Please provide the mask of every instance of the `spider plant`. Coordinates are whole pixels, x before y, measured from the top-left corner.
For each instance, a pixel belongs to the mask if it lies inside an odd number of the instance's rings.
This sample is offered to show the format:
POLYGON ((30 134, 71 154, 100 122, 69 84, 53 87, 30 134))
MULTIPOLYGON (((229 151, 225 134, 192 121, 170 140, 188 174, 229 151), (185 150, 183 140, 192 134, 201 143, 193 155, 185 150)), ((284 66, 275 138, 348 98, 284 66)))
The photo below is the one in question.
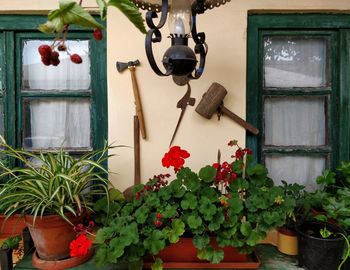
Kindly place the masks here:
POLYGON ((10 146, 0 137, 0 179, 5 178, 9 180, 0 187, 0 204, 4 210, 4 214, 8 217, 15 213, 28 214, 33 216, 34 221, 39 216, 54 214, 58 214, 64 219, 69 222, 67 215, 69 212, 76 216, 81 214, 83 210, 91 210, 93 195, 104 195, 108 196, 108 183, 107 177, 109 171, 104 168, 103 163, 110 157, 107 152, 112 146, 106 145, 101 149, 90 152, 80 157, 73 157, 62 149, 55 153, 45 152, 35 153, 21 149, 15 149, 10 146), (20 167, 12 167, 9 165, 14 159, 20 167))

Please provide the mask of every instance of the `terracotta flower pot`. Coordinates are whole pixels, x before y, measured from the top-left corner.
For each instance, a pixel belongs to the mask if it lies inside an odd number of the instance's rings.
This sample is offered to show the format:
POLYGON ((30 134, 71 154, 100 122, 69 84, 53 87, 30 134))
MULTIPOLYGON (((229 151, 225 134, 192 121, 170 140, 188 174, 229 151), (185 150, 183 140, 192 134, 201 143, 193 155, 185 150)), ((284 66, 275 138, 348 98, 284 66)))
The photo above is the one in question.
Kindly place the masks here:
POLYGON ((24 219, 21 215, 16 214, 17 215, 10 216, 7 220, 5 215, 0 215, 0 237, 3 238, 7 238, 7 237, 16 235, 21 234, 23 230, 26 226, 24 219))
MULTIPOLYGON (((256 269, 260 267, 260 263, 256 257, 252 257, 248 255, 239 253, 237 249, 233 247, 223 247, 224 255, 224 259, 220 263, 216 264, 211 264, 210 262, 198 259, 197 256, 197 250, 193 244, 192 238, 182 238, 176 243, 171 245, 160 251, 157 255, 163 262, 163 268, 182 268, 186 269, 207 268, 219 268, 223 269, 228 268, 242 268, 256 269)), ((148 255, 144 260, 144 267, 148 269, 154 260, 152 256, 148 255)), ((211 244, 216 250, 218 247, 215 238, 211 238, 211 244)))
POLYGON ((280 252, 288 255, 292 255, 294 256, 298 254, 298 241, 297 234, 295 231, 285 228, 279 228, 278 230, 277 247, 280 252))
MULTIPOLYGON (((28 227, 35 246, 37 252, 40 258, 44 260, 58 260, 63 259, 69 257, 70 252, 69 245, 72 240, 75 239, 76 235, 75 231, 73 230, 73 226, 63 219, 58 215, 52 215, 40 217, 36 218, 34 226, 33 225, 33 216, 25 215, 25 221, 28 227)), ((83 217, 81 216, 76 217, 68 214, 69 219, 73 224, 77 224, 82 222, 83 217)))

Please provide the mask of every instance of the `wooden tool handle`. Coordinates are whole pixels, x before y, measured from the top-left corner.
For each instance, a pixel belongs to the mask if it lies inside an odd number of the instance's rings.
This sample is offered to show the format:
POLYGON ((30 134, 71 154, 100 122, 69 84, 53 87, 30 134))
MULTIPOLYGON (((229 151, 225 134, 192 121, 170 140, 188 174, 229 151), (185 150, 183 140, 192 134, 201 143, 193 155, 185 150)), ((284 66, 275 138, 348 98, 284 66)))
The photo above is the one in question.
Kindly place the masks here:
POLYGON ((146 139, 146 133, 145 124, 141 102, 138 86, 135 74, 135 67, 129 67, 129 68, 131 75, 133 89, 134 97, 135 101, 136 113, 138 117, 140 126, 141 134, 143 139, 146 139))
POLYGON ((259 129, 258 129, 249 123, 244 120, 234 113, 226 108, 227 107, 221 106, 223 107, 220 107, 222 113, 228 116, 237 123, 241 126, 243 127, 248 131, 255 135, 256 135, 259 133, 259 129))
POLYGON ((134 185, 137 185, 141 183, 140 178, 140 144, 139 135, 140 133, 139 120, 137 115, 135 115, 134 118, 134 185))

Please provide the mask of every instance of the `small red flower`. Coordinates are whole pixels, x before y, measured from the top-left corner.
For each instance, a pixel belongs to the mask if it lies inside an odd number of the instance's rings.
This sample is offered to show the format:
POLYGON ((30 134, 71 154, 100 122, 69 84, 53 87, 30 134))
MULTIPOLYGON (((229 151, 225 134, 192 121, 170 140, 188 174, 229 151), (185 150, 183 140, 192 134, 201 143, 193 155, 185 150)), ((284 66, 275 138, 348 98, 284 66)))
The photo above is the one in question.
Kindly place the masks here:
POLYGON ((170 166, 174 167, 175 172, 176 172, 181 168, 182 168, 185 162, 184 159, 188 158, 190 155, 187 151, 182 149, 178 146, 175 146, 171 147, 168 153, 166 153, 162 159, 162 163, 163 167, 165 167, 169 168, 170 166))
POLYGON ((163 217, 161 213, 157 213, 156 216, 157 219, 161 219, 163 217))
POLYGON ((85 234, 80 234, 77 238, 70 243, 70 256, 73 257, 85 256, 88 252, 91 246, 92 246, 92 242, 91 240, 87 238, 85 234))

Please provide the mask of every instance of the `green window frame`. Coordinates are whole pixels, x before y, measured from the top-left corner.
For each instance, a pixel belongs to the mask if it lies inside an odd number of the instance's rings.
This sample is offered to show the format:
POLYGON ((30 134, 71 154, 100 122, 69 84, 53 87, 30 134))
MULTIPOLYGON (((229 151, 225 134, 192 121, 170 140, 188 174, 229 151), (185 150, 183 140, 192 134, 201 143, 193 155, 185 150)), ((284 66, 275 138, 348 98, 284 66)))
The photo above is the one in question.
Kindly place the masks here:
POLYGON ((257 137, 247 133, 246 138, 247 147, 253 149, 255 162, 264 162, 264 154, 279 154, 288 153, 302 155, 324 154, 328 156, 326 166, 330 168, 336 167, 340 161, 350 161, 350 75, 350 30, 350 15, 344 14, 302 14, 250 14, 248 18, 247 63, 247 89, 246 93, 247 105, 246 110, 247 120, 259 128, 261 132, 257 137), (321 89, 302 89, 284 90, 268 89, 263 87, 263 66, 264 36, 306 36, 323 37, 329 40, 329 48, 330 84, 321 89), (323 96, 327 99, 329 122, 326 121, 326 131, 329 139, 324 146, 312 147, 302 146, 292 147, 270 146, 264 146, 264 120, 263 103, 265 97, 294 97, 297 96, 307 96, 312 97, 323 96))
MULTIPOLYGON (((94 40, 91 30, 75 27, 71 27, 68 35, 68 40, 88 40, 89 42, 91 87, 92 91, 21 91, 22 87, 22 56, 23 42, 27 40, 48 40, 52 41, 54 37, 40 33, 37 28, 40 23, 44 23, 47 19, 47 16, 31 15, 0 15, 0 79, 2 83, 2 88, 0 94, 0 101, 3 106, 3 111, 4 137, 9 144, 15 147, 22 147, 22 129, 23 125, 22 121, 23 99, 34 98, 40 99, 49 98, 54 99, 61 98, 70 99, 74 98, 76 99, 87 98, 91 100, 90 110, 91 148, 96 149, 101 148, 107 140, 108 132, 107 88, 106 55, 106 39, 99 41, 94 40)), ((79 153, 79 150, 69 149, 69 151, 79 153)))

